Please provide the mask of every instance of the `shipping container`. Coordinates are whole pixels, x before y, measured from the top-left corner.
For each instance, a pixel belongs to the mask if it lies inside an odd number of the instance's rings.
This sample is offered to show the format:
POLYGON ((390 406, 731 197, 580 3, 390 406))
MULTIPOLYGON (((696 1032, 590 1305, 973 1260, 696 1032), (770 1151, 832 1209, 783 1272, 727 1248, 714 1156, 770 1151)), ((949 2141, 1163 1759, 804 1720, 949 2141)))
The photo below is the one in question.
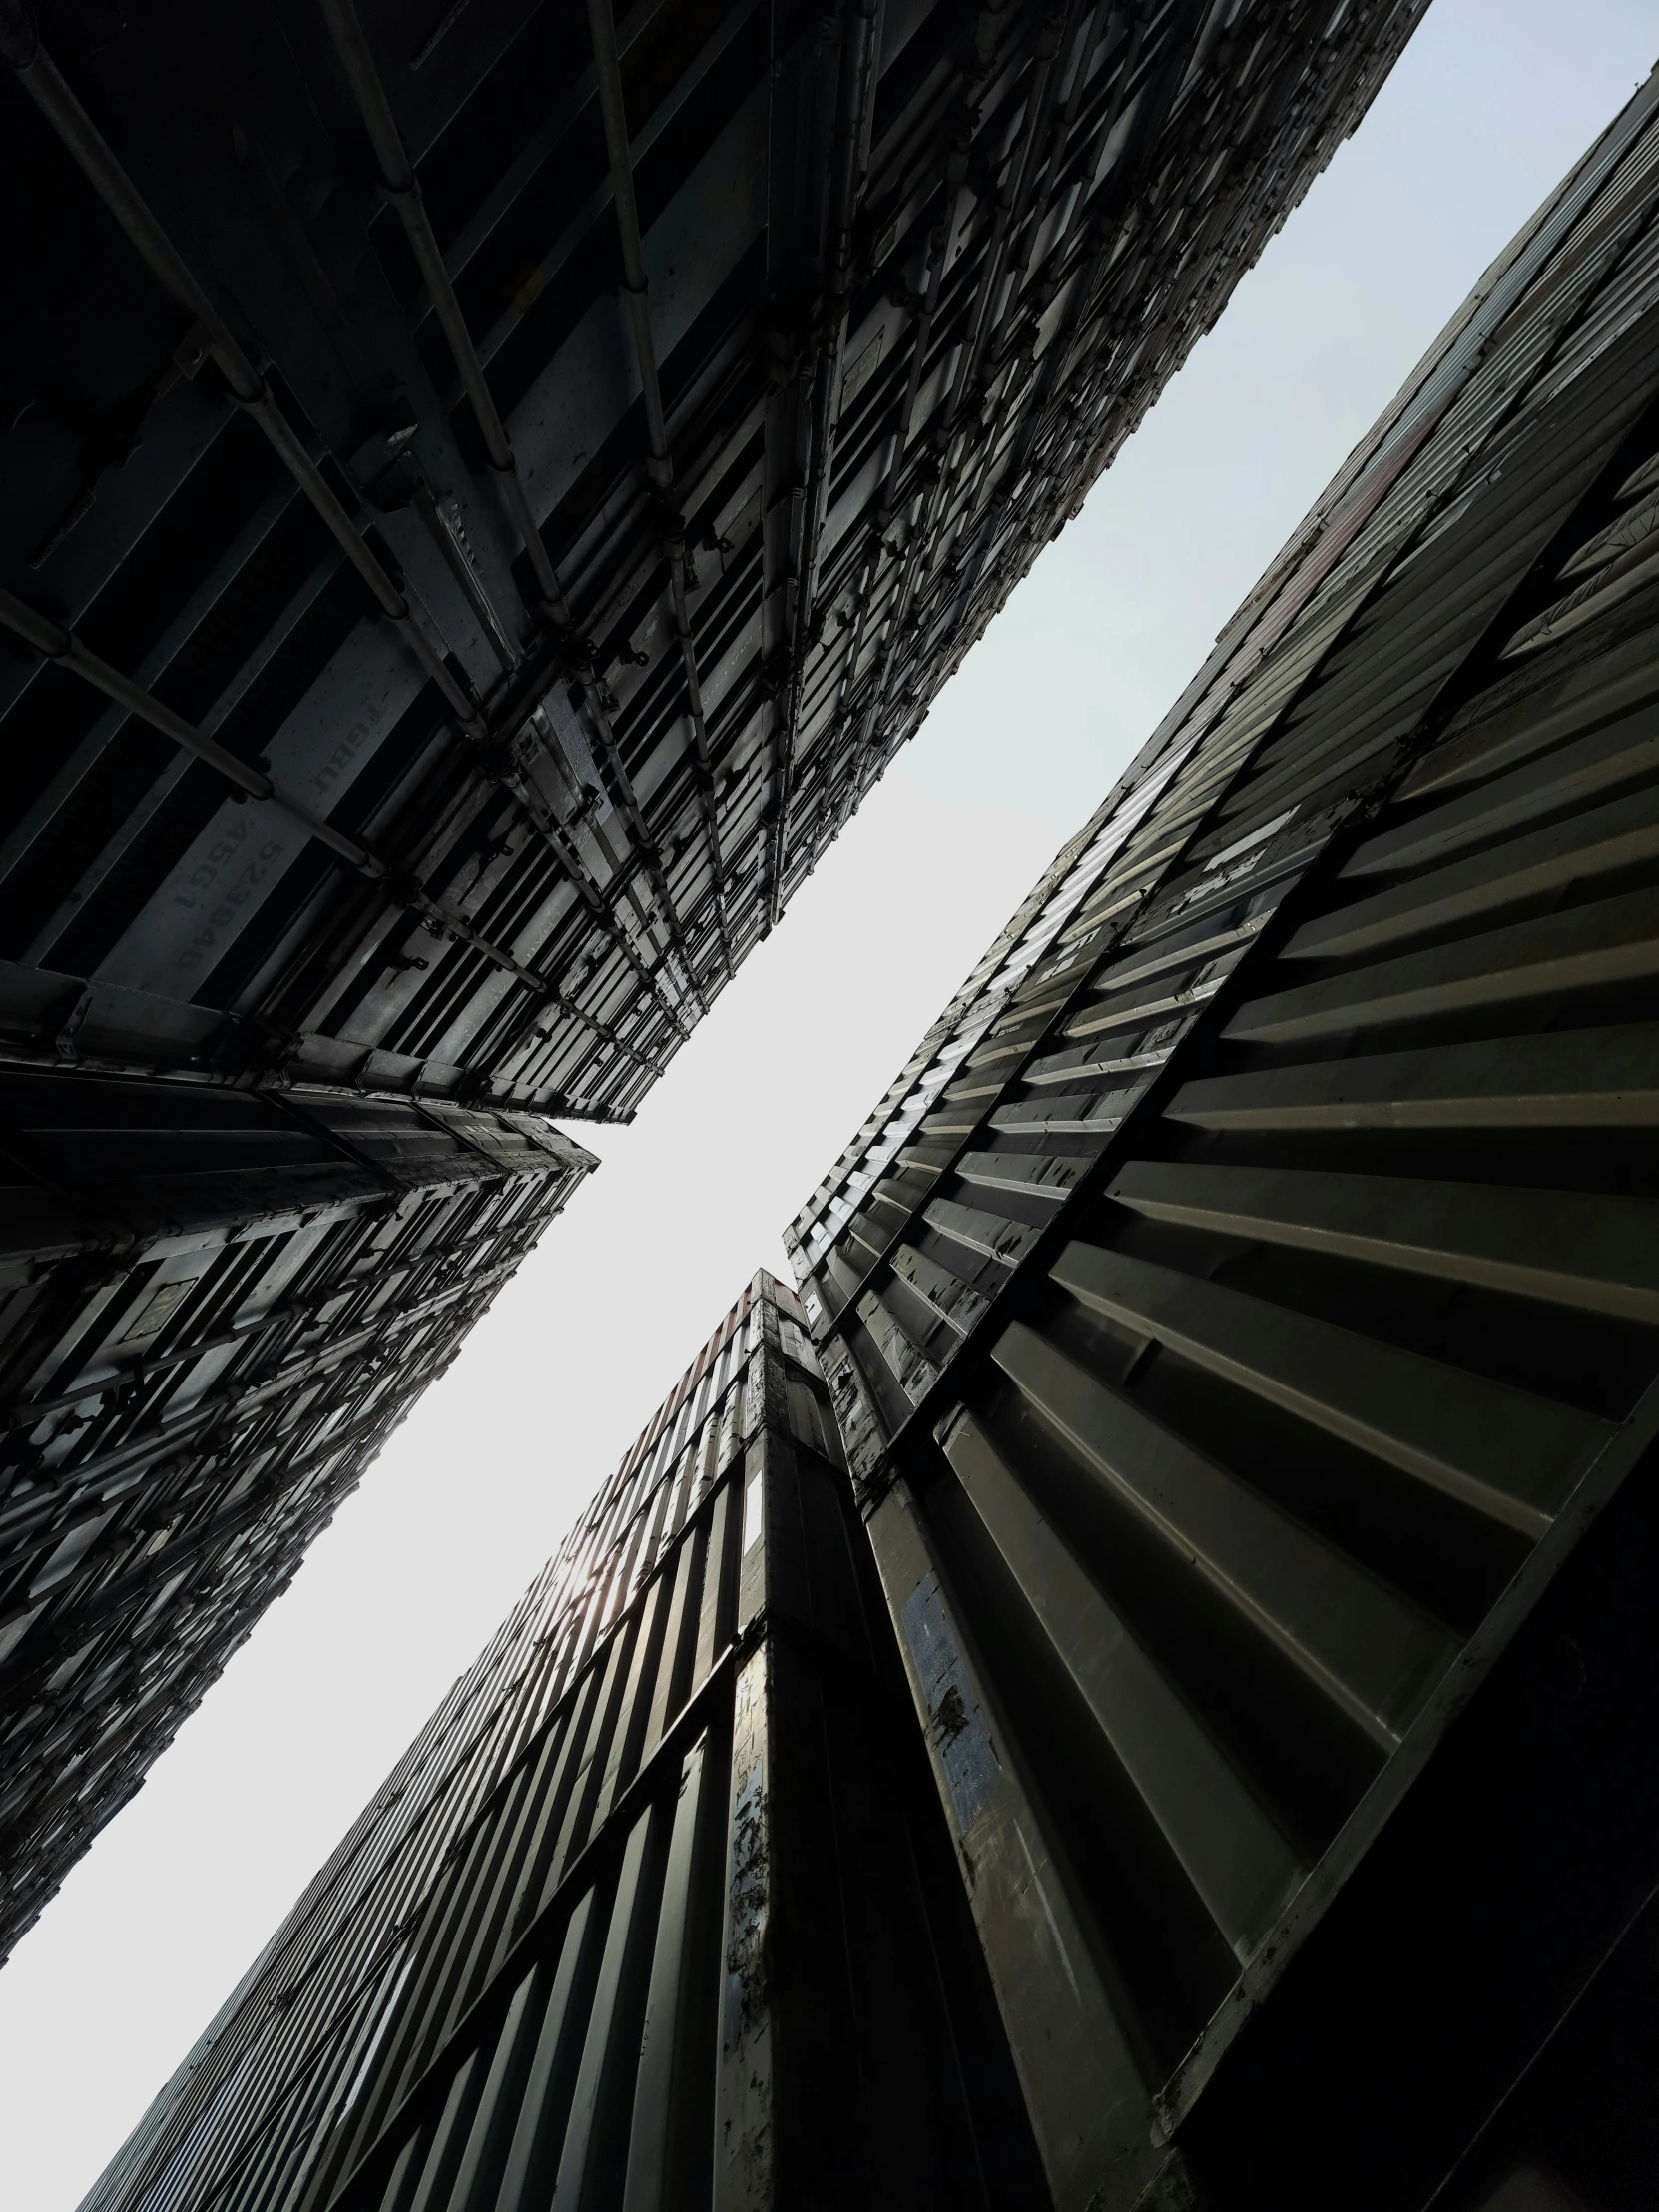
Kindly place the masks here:
POLYGON ((129 1797, 385 1440, 591 1166, 593 1158, 534 1115, 299 1091, 262 1094, 0 1068, 0 1950, 9 1950, 98 1830, 129 1797))
MULTIPOLYGON (((1659 2190, 1659 1788, 1648 1771, 1659 1709, 1659 83, 1651 79, 1498 259, 1248 599, 1114 793, 1033 889, 791 1228, 802 1299, 758 1275, 476 1665, 462 1677, 91 2194, 85 2212, 532 2212, 568 2207, 1050 2206, 1050 2212, 1629 2212, 1659 2190)), ((961 216, 981 261, 911 288, 904 313, 958 312, 934 404, 976 388, 988 445, 921 440, 905 526, 862 548, 878 620, 846 601, 843 801, 934 678, 1010 578, 1059 479, 1057 382, 1084 342, 1062 308, 1019 406, 999 327, 1034 266, 1042 128, 1060 151, 1101 84, 1097 186, 1143 128, 1199 145, 1204 87, 1251 82, 1273 44, 1247 8, 964 16, 1002 163, 945 172, 944 274, 961 216)), ((886 8, 824 28, 823 144, 873 180, 931 19, 886 8)), ((1336 98, 1343 54, 1401 32, 1403 17, 1336 10, 1320 72, 1283 54, 1248 123, 1336 98)), ((308 1116, 339 1150, 372 1149, 321 1087, 279 1099, 198 1084, 194 1100, 308 1116)), ((1144 284, 1145 220, 1111 199, 1089 250, 1144 284)), ((832 347, 844 415, 887 371, 858 352, 855 296, 832 347)), ((787 822, 845 819, 792 767, 768 787, 787 822)), ((509 1082, 473 1119, 531 1145, 509 1082)), ((905 462, 927 335, 914 336, 895 460, 905 462)), ((772 48, 771 102, 807 89, 772 48)), ((1103 397, 1091 456, 1127 427, 1103 397)), ((782 383, 765 402, 764 486, 782 383)))
MULTIPOLYGON (((128 18, 95 0, 16 0, 0 25, 0 175, 10 204, 42 211, 10 238, 0 546, 0 1059, 43 1109, 94 1098, 102 1182, 143 1184, 156 1132, 202 1132, 202 1190, 175 1157, 171 1206, 216 1221, 225 1189, 213 1148, 265 1141, 334 1173, 369 1124, 432 1145, 442 1103, 488 1144, 492 1110, 625 1121, 920 716, 945 672, 1159 390, 1386 74, 1425 0, 1331 13, 1326 1, 1213 0, 1123 11, 1098 0, 843 0, 832 6, 548 0, 420 9, 392 0, 248 10, 177 0, 128 18)), ((216 1429, 205 1489, 178 1455, 104 1466, 106 1426, 169 1437, 199 1383, 171 1334, 158 1360, 123 1349, 121 1395, 87 1417, 84 1379, 36 1375, 3 1323, 22 1415, 42 1404, 99 1477, 0 1504, 0 1666, 18 1681, 17 1770, 0 1810, 16 1897, 37 1902, 177 1722, 338 1491, 331 1476, 283 1508, 263 1431, 216 1429), (73 1592, 122 1558, 138 1581, 109 1615, 146 1639, 65 1642, 73 1592), (150 1717, 94 1780, 84 1701, 137 1698, 150 1717), (181 1570, 181 1527, 235 1487, 240 1567, 215 1542, 181 1570), (61 1843, 37 1864, 25 1813, 63 1752, 61 1843)), ((504 1233, 487 1203, 457 1211, 442 1314, 376 1342, 357 1323, 404 1277, 388 1245, 308 1391, 318 1414, 404 1403, 556 1202, 540 1138, 513 1124, 541 1182, 504 1233)), ((28 1262, 46 1304, 79 1315, 88 1262, 75 1240, 28 1262)), ((226 1378, 280 1357, 270 1334, 213 1357, 226 1378)))
POLYGON ((1659 1420, 1659 89, 1652 78, 1494 267, 1254 593, 1114 796, 1018 914, 793 1227, 800 1278, 1056 2207, 1251 2206, 1622 2208, 1652 2202, 1659 2166, 1651 2093, 1659 1827, 1644 1755, 1659 1707, 1654 1433, 1659 1420))
POLYGON ((97 2188, 87 2212, 181 2206, 519 2212, 549 2205, 696 2207, 995 2206, 1034 2201, 1042 2181, 819 1377, 794 1295, 763 1273, 734 1307, 491 1646, 449 1696, 97 2188))
POLYGON ((49 1066, 69 1034, 83 1066, 488 1099, 577 1117, 626 1118, 922 714, 938 683, 1126 435, 1378 88, 1426 1, 1189 0, 1125 9, 1097 0, 768 0, 435 5, 343 0, 271 12, 178 1, 127 18, 94 0, 16 1, 7 13, 1 170, 9 203, 51 211, 11 240, 7 435, 0 443, 0 1051, 49 1066))

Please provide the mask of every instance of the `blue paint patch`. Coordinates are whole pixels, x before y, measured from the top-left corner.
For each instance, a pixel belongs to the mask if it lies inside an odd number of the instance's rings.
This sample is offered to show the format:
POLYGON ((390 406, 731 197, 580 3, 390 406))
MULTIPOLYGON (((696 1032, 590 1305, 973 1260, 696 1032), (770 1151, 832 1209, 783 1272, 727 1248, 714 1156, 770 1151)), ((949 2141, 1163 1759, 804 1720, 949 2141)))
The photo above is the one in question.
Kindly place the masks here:
POLYGON ((935 1575, 927 1573, 901 1609, 901 1626, 921 1685, 927 1711, 927 1726, 944 1771, 959 1835, 965 1837, 1001 1772, 979 1709, 968 1688, 961 1654, 950 1628, 943 1598, 935 1575))

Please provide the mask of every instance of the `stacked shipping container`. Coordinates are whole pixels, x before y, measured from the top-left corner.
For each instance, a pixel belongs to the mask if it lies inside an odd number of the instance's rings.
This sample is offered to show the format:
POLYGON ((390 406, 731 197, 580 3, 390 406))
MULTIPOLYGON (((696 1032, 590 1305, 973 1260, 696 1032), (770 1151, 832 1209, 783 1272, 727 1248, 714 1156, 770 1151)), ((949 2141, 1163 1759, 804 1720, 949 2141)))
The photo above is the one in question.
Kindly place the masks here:
POLYGON ((9 1949, 95 1833, 127 1799, 396 1424, 590 1167, 593 1157, 532 1116, 435 1104, 150 1086, 106 1078, 0 1070, 0 1158, 5 1176, 0 1399, 0 1946, 9 1949))
MULTIPOLYGON (((920 718, 945 671, 1119 445, 1381 84, 1425 3, 1041 0, 837 0, 837 5, 517 0, 425 11, 398 0, 246 10, 176 0, 130 21, 94 0, 9 0, 0 24, 0 172, 10 202, 42 213, 9 234, 0 428, 0 1058, 67 1113, 64 1071, 88 1076, 105 1181, 144 1183, 156 1130, 300 1144, 284 1090, 334 1094, 298 1117, 330 1159, 367 1097, 427 1142, 442 1106, 625 1121, 920 718)), ((348 1265, 389 1271, 325 1317, 341 1342, 304 1371, 316 1428, 363 1439, 297 1506, 310 1441, 274 1477, 263 1430, 221 1424, 210 1483, 142 1454, 85 1486, 0 1492, 0 1667, 16 1685, 18 1773, 0 1807, 16 1931, 216 1669, 384 1429, 364 1408, 408 1400, 479 1305, 471 1291, 368 1355, 360 1319, 403 1291, 393 1244, 367 1244, 348 1265), (211 1605, 206 1497, 234 1495, 242 1567, 211 1605), (86 1698, 138 1702, 119 1765, 90 1773, 86 1698), (51 1763, 76 1799, 45 1840, 22 1808, 51 1763), (100 1645, 57 1634, 90 1575, 101 1588, 100 1645), (187 1519, 198 1603, 175 1602, 187 1519)), ((119 1346, 121 1421, 160 1438, 198 1385, 159 1304, 119 1346)), ((36 1375, 37 1339, 9 1340, 0 1349, 23 1414, 51 1413, 54 1466, 88 1400, 76 1375, 36 1375)), ((481 1205, 453 1233, 455 1268, 481 1281, 529 1242, 481 1205)), ((86 1270, 76 1240, 30 1249, 30 1284, 73 1315, 86 1270)), ((183 1221, 220 1220, 223 1178, 178 1153, 167 1171, 183 1221)), ((264 1328, 218 1365, 241 1383, 286 1354, 264 1328)), ((253 1323, 259 1294, 215 1308, 214 1331, 253 1323)))
POLYGON ((827 1399, 793 1295, 763 1274, 733 1309, 517 1611, 396 1770, 92 2199, 94 2206, 498 2207, 1001 2204, 1040 2188, 1027 2129, 907 1709, 895 1652, 845 1486, 827 1399))
MULTIPOLYGON (((795 1228, 801 1278, 1057 2204, 1132 2203, 1257 2011, 1244 2079, 1271 2075, 1278 1984, 1442 1737, 1590 1526, 1648 1459, 1659 1409, 1659 1154, 1654 717, 1659 710, 1659 571, 1650 540, 1659 474, 1659 131, 1651 82, 1499 263, 1252 600, 1112 806, 1058 867, 795 1228)), ((1386 2155, 1333 2121, 1305 2168, 1281 2144, 1295 2098, 1283 2073, 1242 2171, 1245 2097, 1195 2125, 1206 2191, 1240 2204, 1269 2159, 1281 2202, 1421 2203, 1468 2146, 1477 2081, 1519 2077, 1659 1874, 1641 1793, 1558 1865, 1557 1956, 1503 1976, 1510 2016, 1481 2015, 1486 2048, 1415 2091, 1386 2155)), ((1476 1924, 1480 1899, 1521 1889, 1490 1777, 1481 1873, 1438 1871, 1476 1924)), ((1469 1966, 1471 1940, 1446 1936, 1416 1982, 1426 2012, 1469 1966)), ((1337 2108, 1400 2062, 1355 2029, 1337 2108)), ((1426 1856, 1391 1876, 1396 1927, 1437 1890, 1426 1856)), ((1337 2042, 1333 1979, 1318 1958, 1304 1977, 1325 1999, 1296 2046, 1337 2042)), ((1638 1641, 1618 1662, 1628 1709, 1645 1711, 1652 1657, 1638 1641)), ((1515 1705, 1516 1661, 1482 1714, 1515 1705)), ((1640 1481, 1615 1525, 1641 1527, 1640 1481)))
POLYGON ((1375 94, 1426 0, 1183 0, 1126 8, 1095 0, 837 0, 837 5, 518 0, 429 12, 392 0, 249 13, 180 1, 129 24, 91 0, 14 1, 0 34, 6 191, 53 214, 12 241, 16 332, 0 461, 0 696, 8 815, 0 844, 0 1051, 49 1063, 67 1022, 84 1063, 492 1100, 578 1116, 626 1118, 919 720, 945 672, 1132 428, 1375 94))
POLYGON ((196 2205, 276 2212, 541 2212, 550 2205, 1043 2204, 1074 2212, 1206 2206, 1611 2212, 1650 2201, 1659 2158, 1649 2073, 1659 2050, 1659 1793, 1642 1750, 1659 1721, 1659 80, 1650 81, 1494 268, 1240 614, 1121 789, 1036 888, 795 1226, 804 1304, 759 1279, 90 2200, 89 2212, 196 2205))

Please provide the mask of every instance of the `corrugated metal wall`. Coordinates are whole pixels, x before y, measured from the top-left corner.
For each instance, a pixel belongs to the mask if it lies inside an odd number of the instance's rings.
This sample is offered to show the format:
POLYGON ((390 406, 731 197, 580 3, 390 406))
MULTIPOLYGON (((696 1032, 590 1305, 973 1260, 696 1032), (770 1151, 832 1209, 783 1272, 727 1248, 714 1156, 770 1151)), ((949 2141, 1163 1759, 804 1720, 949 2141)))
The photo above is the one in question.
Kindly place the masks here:
POLYGON ((90 2209, 371 2207, 398 2212, 546 2206, 998 2205, 1042 2187, 845 1480, 823 1386, 792 1295, 763 1275, 740 1301, 532 1592, 381 1792, 181 2076, 88 2202, 90 2209))
POLYGON ((938 684, 1143 412, 1378 89, 1426 0, 1186 0, 1128 8, 1096 0, 645 1, 627 10, 507 0, 435 11, 383 0, 273 14, 176 1, 130 21, 89 0, 18 1, 4 34, 7 195, 53 214, 10 240, 0 500, 0 720, 7 760, 0 853, 0 1055, 50 1063, 67 1027, 86 1063, 473 1097, 593 1118, 626 1118, 925 712, 938 684))
POLYGON ((1590 2170, 1573 2096, 1604 2079, 1612 2118, 1596 2208, 1641 2201, 1641 2067, 1612 2064, 1642 2006, 1659 1853, 1640 1751, 1659 1713, 1652 1444, 1659 1426, 1659 91, 1651 81, 1495 266, 1255 593, 1113 798, 1037 886, 794 1226, 805 1304, 758 1277, 496 1639, 425 1731, 87 2203, 89 2212, 543 2212, 546 2206, 1053 2205, 1056 2212, 1251 2205, 1468 2208, 1567 2201, 1590 2170), (1433 1947, 1390 1958, 1416 1921, 1433 1947))
MULTIPOLYGON (((93 0, 18 0, 0 27, 0 170, 12 201, 47 212, 8 238, 0 469, 0 1068, 108 1077, 103 1179, 143 1184, 158 1131, 197 1131, 205 1182, 168 1199, 191 1222, 229 1203, 208 1146, 301 1146, 287 1086, 334 1093, 310 1168, 432 1135, 437 1109, 370 1108, 372 1098, 625 1120, 917 722, 950 663, 1107 460, 1373 95, 1425 0, 1332 13, 1325 0, 1185 0, 1159 7, 921 0, 565 6, 497 0, 416 23, 403 0, 252 12, 177 0, 130 21, 93 0)), ((194 1364, 159 1303, 93 1414, 78 1374, 25 1376, 18 1404, 97 1477, 0 1505, 0 1666, 23 1685, 14 1813, 50 1764, 87 1753, 85 1698, 145 1696, 142 1741, 159 1744, 271 1585, 379 1433, 534 1227, 456 1204, 443 1276, 371 1341, 406 1259, 392 1243, 341 1263, 385 1269, 325 1358, 261 1382, 241 1427, 216 1408, 277 1350, 269 1329, 194 1364), (361 1405, 364 1446, 277 1484, 259 1421, 271 1392, 329 1418, 361 1405), (89 1576, 152 1656, 50 1639, 89 1576), (146 1473, 116 1511, 106 1438, 131 1432, 190 1452, 146 1473), (154 1679, 188 1581, 197 1642, 154 1679), (240 1482, 232 1532, 197 1510, 240 1482)), ((142 1771, 131 1759, 63 1816, 83 1840, 142 1771)), ((83 1270, 71 1235, 57 1301, 78 1313, 83 1270)), ((38 1901, 42 1877, 18 1834, 16 1880, 38 1901)))
POLYGON ((9 1947, 193 1708, 384 1440, 590 1167, 592 1157, 536 1119, 512 1114, 303 1094, 248 1094, 16 1070, 0 1074, 0 1157, 6 1177, 0 1317, 0 1942, 9 1947))
POLYGON ((1120 831, 1089 892, 1011 993, 982 977, 940 1033, 971 1045, 907 1129, 915 1065, 796 1226, 802 1278, 1056 2203, 1131 2205, 1249 2013, 1263 2004, 1457 1711, 1651 1440, 1659 1413, 1656 1113, 1659 842, 1649 833, 1659 639, 1651 515, 1659 476, 1659 141, 1651 81, 1495 270, 1244 611, 1217 657, 1042 903, 1120 831))
MULTIPOLYGON (((1004 1204, 976 1154, 1045 1151, 1057 1155, 1043 1188, 1062 1192, 1132 1106, 1356 793, 1377 778, 1530 555, 1494 502, 1506 442, 1649 295, 1648 93, 1642 93, 1491 272, 1225 634, 1215 655, 1097 818, 1043 880, 894 1090, 791 1229, 810 1313, 843 1317, 826 1341, 844 1421, 890 1434, 930 1368, 942 1365, 1052 1207, 1004 1204), (1378 721, 1288 761, 1288 733, 1263 750, 1287 712, 1301 719, 1341 656, 1367 656, 1355 623, 1383 620, 1382 592, 1402 608, 1417 589, 1429 611, 1429 643, 1377 705, 1378 721), (1467 565, 1465 607, 1438 605, 1435 562, 1467 565), (862 1353, 843 1379, 836 1347, 843 1337, 862 1353), (1490 541, 1485 566, 1465 552, 1478 536, 1490 541), (1431 556, 1431 539, 1457 527, 1463 535, 1431 556)), ((1541 498, 1571 501, 1566 478, 1541 498)))

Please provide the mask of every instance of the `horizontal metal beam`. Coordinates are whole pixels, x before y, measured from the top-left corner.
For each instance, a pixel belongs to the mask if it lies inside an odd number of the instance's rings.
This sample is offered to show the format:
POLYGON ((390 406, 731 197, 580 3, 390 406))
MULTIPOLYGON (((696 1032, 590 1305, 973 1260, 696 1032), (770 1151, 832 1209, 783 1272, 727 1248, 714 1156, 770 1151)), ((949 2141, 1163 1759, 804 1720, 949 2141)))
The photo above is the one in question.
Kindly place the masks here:
POLYGON ((324 17, 372 145, 384 189, 401 219, 431 304, 448 343, 500 485, 548 608, 561 623, 568 620, 568 606, 536 522, 508 439, 475 348, 353 0, 321 0, 324 17))
POLYGON ((39 653, 61 665, 147 723, 201 761, 240 793, 277 807, 310 836, 439 933, 468 944, 547 1003, 553 1004, 601 1038, 611 1049, 653 1074, 661 1072, 657 1063, 506 948, 482 934, 448 901, 436 898, 366 846, 342 834, 259 771, 253 770, 95 653, 79 639, 0 588, 0 622, 39 653))
POLYGON ((479 719, 478 701, 459 684, 411 614, 406 598, 367 544, 218 310, 40 41, 31 0, 9 0, 0 25, 0 53, 160 283, 194 319, 202 346, 217 364, 237 405, 257 423, 284 467, 357 570, 383 616, 396 628, 461 720, 470 725, 479 719))

